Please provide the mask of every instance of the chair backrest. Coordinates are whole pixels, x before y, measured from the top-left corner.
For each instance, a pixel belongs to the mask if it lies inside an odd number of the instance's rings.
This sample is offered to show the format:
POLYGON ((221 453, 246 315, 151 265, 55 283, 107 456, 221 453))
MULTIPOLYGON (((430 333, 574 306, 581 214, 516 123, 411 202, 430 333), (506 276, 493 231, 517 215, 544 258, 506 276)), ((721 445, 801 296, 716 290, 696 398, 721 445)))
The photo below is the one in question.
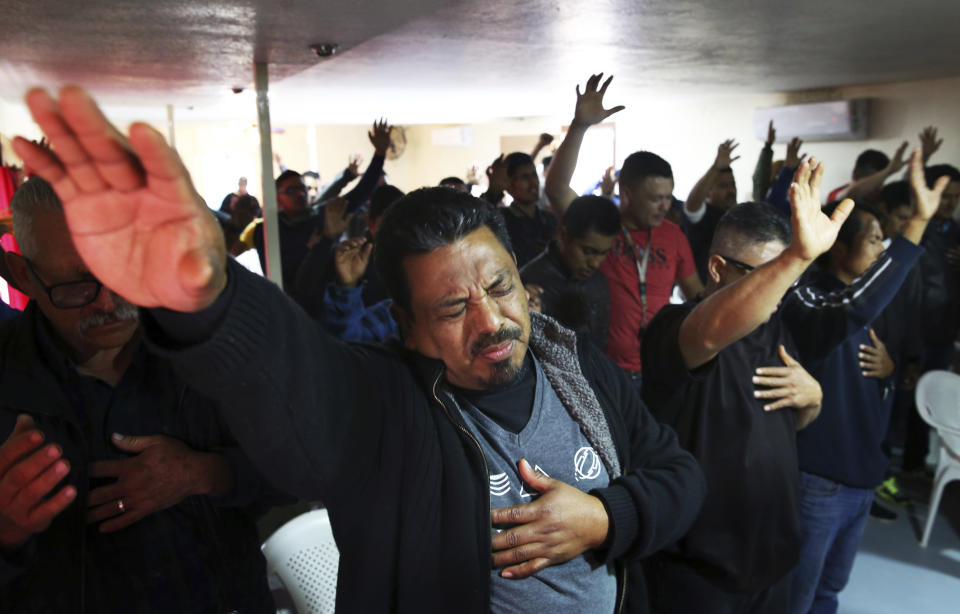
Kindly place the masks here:
POLYGON ((314 614, 333 613, 335 608, 339 555, 326 509, 322 509, 305 513, 287 522, 268 538, 261 548, 268 565, 268 573, 276 573, 291 597, 299 614, 314 614))
POLYGON ((937 430, 938 434, 945 445, 956 455, 960 455, 960 375, 947 371, 930 371, 922 376, 918 382, 915 395, 917 410, 924 421, 937 430))

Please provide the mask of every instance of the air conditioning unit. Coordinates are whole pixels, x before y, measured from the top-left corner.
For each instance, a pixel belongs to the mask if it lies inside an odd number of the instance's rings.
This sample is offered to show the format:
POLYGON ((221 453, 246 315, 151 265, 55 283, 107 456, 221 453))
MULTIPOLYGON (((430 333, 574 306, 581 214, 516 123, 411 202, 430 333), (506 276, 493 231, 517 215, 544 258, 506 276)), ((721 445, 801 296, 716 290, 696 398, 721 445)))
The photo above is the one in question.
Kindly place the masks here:
POLYGON ((807 141, 863 140, 868 137, 868 121, 869 99, 860 99, 759 108, 754 111, 753 126, 756 137, 762 141, 766 139, 768 124, 773 120, 778 142, 786 142, 795 136, 807 141))

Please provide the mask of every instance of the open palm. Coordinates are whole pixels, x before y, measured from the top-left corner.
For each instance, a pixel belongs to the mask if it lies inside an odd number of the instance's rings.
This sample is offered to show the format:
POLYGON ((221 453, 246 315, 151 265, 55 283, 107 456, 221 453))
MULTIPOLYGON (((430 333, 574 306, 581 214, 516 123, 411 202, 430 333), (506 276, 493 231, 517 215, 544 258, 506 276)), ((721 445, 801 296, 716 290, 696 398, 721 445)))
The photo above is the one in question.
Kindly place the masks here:
POLYGON ((104 285, 136 304, 147 307, 160 306, 180 311, 194 311, 210 305, 225 285, 225 247, 219 227, 196 192, 179 157, 158 132, 146 124, 132 124, 128 141, 108 122, 94 101, 79 87, 64 87, 56 101, 45 90, 31 90, 25 99, 32 115, 51 144, 52 151, 18 137, 13 144, 16 151, 41 177, 51 183, 60 198, 75 247, 90 270, 104 285))
POLYGON ((603 73, 591 75, 587 81, 583 93, 581 93, 579 83, 576 87, 577 99, 574 120, 575 124, 587 126, 599 123, 615 113, 626 108, 621 105, 606 110, 603 105, 603 97, 613 78, 612 74, 600 87, 600 81, 603 77, 603 73))
POLYGON ((839 204, 831 216, 827 216, 821 209, 820 187, 824 170, 823 164, 812 158, 801 163, 796 173, 789 192, 792 212, 792 230, 793 234, 790 249, 802 259, 811 261, 829 249, 835 241, 841 227, 854 208, 853 200, 846 199, 839 204))

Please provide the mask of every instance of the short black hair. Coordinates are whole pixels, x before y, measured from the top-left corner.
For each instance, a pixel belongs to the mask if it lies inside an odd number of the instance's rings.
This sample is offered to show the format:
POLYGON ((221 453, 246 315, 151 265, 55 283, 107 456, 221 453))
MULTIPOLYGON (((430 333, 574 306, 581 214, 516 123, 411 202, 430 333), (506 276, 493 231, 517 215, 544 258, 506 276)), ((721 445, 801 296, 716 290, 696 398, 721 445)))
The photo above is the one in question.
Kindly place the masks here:
MULTIPOLYGON (((865 213, 875 216, 882 226, 886 216, 876 208, 864 201, 858 200, 854 200, 855 207, 842 226, 837 236, 837 241, 843 243, 848 246, 852 246, 856 237, 863 229, 864 224, 859 213, 865 213)), ((823 213, 828 216, 832 216, 836 209, 842 201, 832 201, 823 208, 823 213)))
POLYGON ((513 152, 505 157, 505 160, 507 175, 512 178, 517 171, 522 167, 528 165, 535 165, 533 158, 528 154, 521 152, 513 152))
POLYGON ((220 206, 219 211, 229 213, 231 210, 231 202, 237 195, 231 192, 226 195, 222 201, 220 206))
POLYGON ((666 160, 656 154, 646 151, 638 151, 627 157, 620 171, 619 179, 622 185, 633 186, 651 176, 673 179, 672 168, 666 160))
POLYGON ((585 195, 574 199, 564 213, 562 223, 568 237, 572 239, 585 237, 590 231, 606 236, 616 235, 620 231, 621 223, 619 210, 610 199, 601 196, 591 195, 585 195))
POLYGON ((857 157, 853 171, 854 177, 865 177, 885 169, 889 165, 890 161, 889 157, 884 152, 874 149, 867 149, 857 157))
POLYGON ((302 173, 301 177, 304 178, 311 177, 319 181, 320 177, 318 173, 314 171, 307 171, 303 173, 302 173))
POLYGON ((929 188, 932 188, 938 179, 944 175, 949 176, 951 182, 955 182, 960 181, 960 171, 954 166, 947 164, 940 164, 927 167, 924 170, 926 182, 929 188))
POLYGON ((878 201, 888 215, 892 209, 902 206, 911 206, 910 186, 908 182, 903 180, 898 180, 884 185, 879 194, 878 201))
POLYGON ((392 204, 384 214, 378 229, 374 252, 375 265, 382 281, 394 302, 410 312, 410 290, 403 263, 407 255, 428 253, 454 243, 483 226, 488 227, 509 254, 513 252, 504 221, 499 211, 488 203, 468 194, 444 187, 429 187, 416 190, 392 204))
POLYGON ((376 220, 382 216, 391 205, 404 196, 403 192, 395 186, 389 184, 385 184, 376 188, 370 198, 367 212, 367 216, 372 220, 376 220))
POLYGON ((454 176, 450 176, 442 179, 438 184, 440 186, 444 186, 447 184, 457 184, 461 186, 466 186, 466 184, 463 180, 458 177, 454 176))
POLYGON ((301 178, 301 174, 297 172, 289 169, 284 171, 275 179, 275 185, 278 189, 281 184, 289 179, 296 177, 297 178, 301 178))
POLYGON ((245 194, 240 196, 234 204, 232 210, 237 210, 245 206, 249 206, 255 209, 259 212, 260 208, 260 204, 257 198, 249 194, 245 194))
MULTIPOLYGON (((862 200, 854 200, 854 209, 844 222, 837 236, 836 242, 842 243, 848 247, 852 247, 856 237, 863 229, 864 225, 860 213, 867 213, 877 218, 882 228, 886 216, 872 206, 862 200)), ((826 269, 830 262, 830 257, 831 250, 827 250, 817 258, 816 263, 821 269, 826 269)), ((836 200, 830 202, 823 207, 823 213, 831 217, 842 201, 836 200)))
POLYGON ((719 219, 710 248, 710 254, 717 253, 722 242, 726 241, 729 235, 734 234, 752 244, 766 243, 777 240, 785 245, 791 244, 792 232, 788 219, 769 204, 758 202, 744 202, 730 208, 719 219))

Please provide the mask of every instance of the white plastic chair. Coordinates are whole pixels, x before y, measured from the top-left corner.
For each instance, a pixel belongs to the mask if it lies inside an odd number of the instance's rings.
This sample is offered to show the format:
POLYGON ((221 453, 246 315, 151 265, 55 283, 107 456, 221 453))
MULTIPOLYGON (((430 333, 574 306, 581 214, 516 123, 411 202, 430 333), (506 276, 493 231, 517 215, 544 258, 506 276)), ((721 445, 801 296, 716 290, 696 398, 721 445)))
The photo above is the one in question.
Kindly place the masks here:
POLYGON ((317 614, 334 613, 339 559, 339 552, 334 539, 327 510, 321 509, 308 512, 294 518, 275 531, 262 545, 262 551, 267 562, 268 574, 276 574, 294 602, 298 614, 317 614))
POLYGON ((960 480, 960 375, 945 371, 932 371, 923 375, 918 382, 915 395, 917 410, 924 421, 934 428, 941 443, 940 451, 928 513, 920 545, 926 548, 943 490, 947 483, 954 480, 960 480))

